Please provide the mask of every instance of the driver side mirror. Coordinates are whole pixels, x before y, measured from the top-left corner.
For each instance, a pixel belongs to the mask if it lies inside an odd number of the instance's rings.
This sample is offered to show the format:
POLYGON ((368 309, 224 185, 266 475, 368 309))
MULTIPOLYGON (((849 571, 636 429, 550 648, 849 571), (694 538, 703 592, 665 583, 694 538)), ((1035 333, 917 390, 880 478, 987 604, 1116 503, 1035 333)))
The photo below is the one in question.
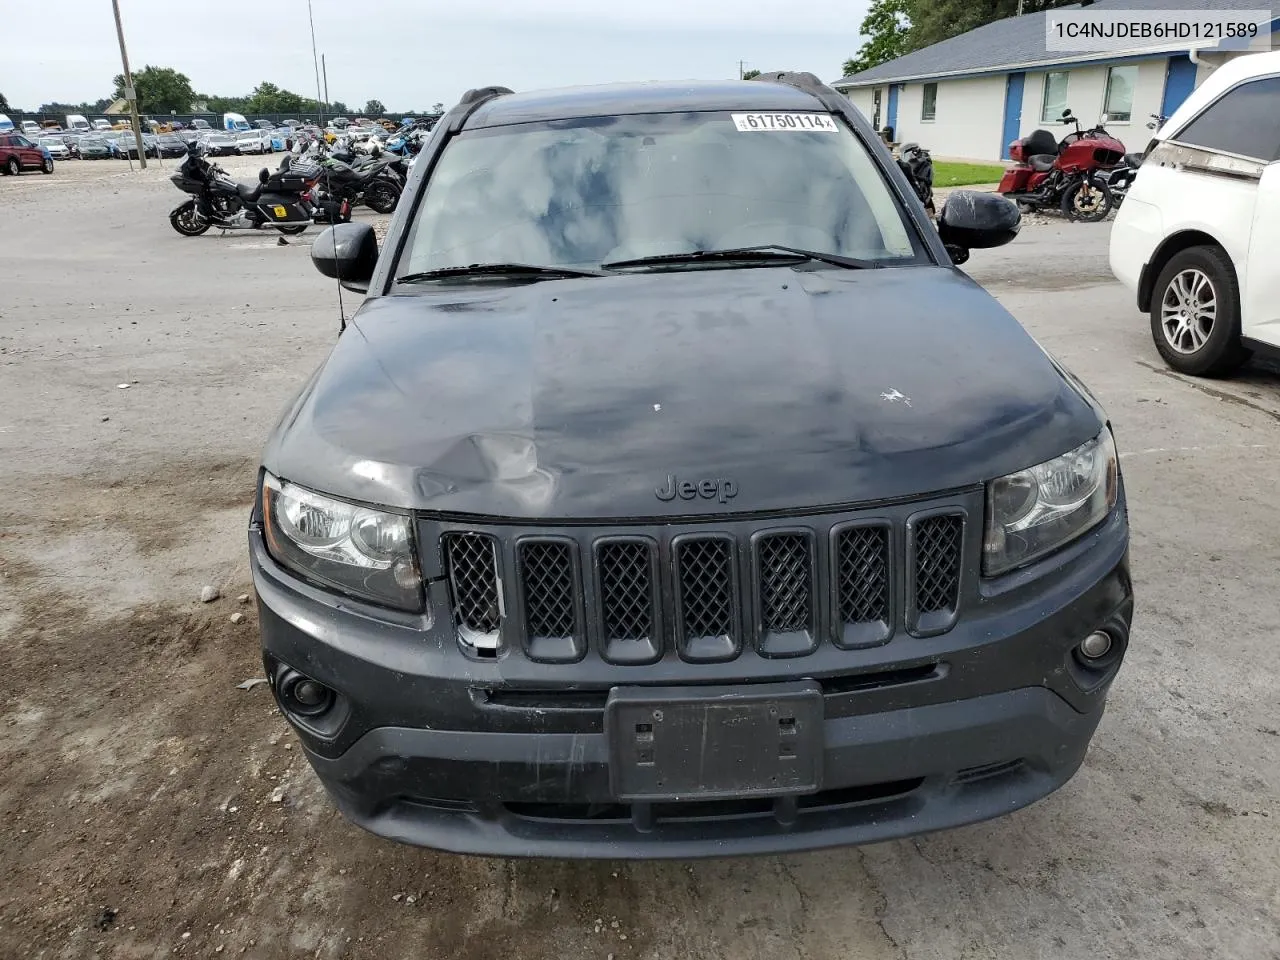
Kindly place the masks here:
POLYGON ((348 223, 334 225, 324 230, 317 238, 312 246, 311 255, 314 266, 322 275, 339 280, 344 287, 365 294, 378 259, 378 248, 376 236, 370 224, 348 223))
POLYGON ((956 190, 948 196, 938 220, 939 235, 957 265, 965 262, 971 249, 991 248, 1006 244, 1015 238, 1020 229, 1021 215, 1015 203, 999 195, 969 190, 956 190))

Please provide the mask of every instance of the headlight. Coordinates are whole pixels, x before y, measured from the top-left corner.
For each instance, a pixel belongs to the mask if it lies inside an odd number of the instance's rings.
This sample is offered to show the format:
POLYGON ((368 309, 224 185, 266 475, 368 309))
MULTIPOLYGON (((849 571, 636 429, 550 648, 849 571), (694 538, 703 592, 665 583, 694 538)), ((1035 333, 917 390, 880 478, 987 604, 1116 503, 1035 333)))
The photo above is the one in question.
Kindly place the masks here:
POLYGON ((983 569, 985 575, 995 575, 1032 561, 1079 537, 1104 519, 1118 500, 1118 458, 1110 430, 1105 428, 1096 438, 1061 456, 988 483, 983 569))
POLYGON ((304 576, 354 596, 374 603, 412 611, 422 610, 422 586, 409 517, 335 500, 264 474, 262 494, 267 546, 274 559, 304 576))

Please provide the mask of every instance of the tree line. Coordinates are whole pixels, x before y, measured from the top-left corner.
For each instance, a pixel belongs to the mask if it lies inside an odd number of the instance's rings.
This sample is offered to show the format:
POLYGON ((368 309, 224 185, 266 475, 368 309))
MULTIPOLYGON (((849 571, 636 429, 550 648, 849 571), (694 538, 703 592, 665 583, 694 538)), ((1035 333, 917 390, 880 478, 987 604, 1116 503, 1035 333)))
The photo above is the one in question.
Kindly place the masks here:
POLYGON ((873 0, 860 27, 864 42, 858 53, 843 64, 845 76, 854 74, 966 32, 991 22, 1020 14, 1029 14, 1073 3, 1078 0, 873 0))
MULTIPOLYGON (((382 101, 372 98, 361 107, 338 100, 322 105, 315 99, 292 92, 268 81, 260 82, 247 96, 229 96, 209 95, 196 92, 187 76, 174 68, 147 65, 132 75, 140 113, 145 115, 190 114, 194 112, 260 114, 295 114, 336 116, 354 114, 376 118, 388 115, 388 109, 382 101), (192 108, 204 104, 203 112, 192 108)), ((113 77, 113 96, 90 102, 72 103, 48 102, 31 111, 16 111, 0 93, 0 112, 25 112, 56 115, 75 114, 102 114, 114 101, 122 98, 125 84, 123 74, 113 77)), ((443 112, 444 104, 436 103, 429 110, 411 110, 395 111, 395 116, 443 112)))

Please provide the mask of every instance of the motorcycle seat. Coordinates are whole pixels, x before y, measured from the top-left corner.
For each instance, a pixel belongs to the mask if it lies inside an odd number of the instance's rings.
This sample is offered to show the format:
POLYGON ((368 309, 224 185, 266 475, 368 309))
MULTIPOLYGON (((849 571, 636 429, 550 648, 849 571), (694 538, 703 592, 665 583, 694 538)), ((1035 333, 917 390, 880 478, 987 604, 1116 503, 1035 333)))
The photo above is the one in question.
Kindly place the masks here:
POLYGON ((1041 154, 1029 156, 1028 162, 1034 171, 1039 172, 1047 172, 1052 169, 1057 158, 1053 155, 1041 154))
POLYGON ((263 185, 260 183, 252 186, 241 184, 237 184, 236 188, 239 198, 246 203, 256 202, 262 193, 263 185))

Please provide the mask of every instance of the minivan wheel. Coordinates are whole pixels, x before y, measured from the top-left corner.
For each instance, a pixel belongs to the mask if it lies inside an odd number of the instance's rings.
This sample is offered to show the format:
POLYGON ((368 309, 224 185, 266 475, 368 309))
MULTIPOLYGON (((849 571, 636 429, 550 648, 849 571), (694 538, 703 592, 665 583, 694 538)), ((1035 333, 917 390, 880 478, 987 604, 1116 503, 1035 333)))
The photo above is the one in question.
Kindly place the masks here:
POLYGON ((19 161, 16 156, 11 156, 7 161, 5 165, 5 172, 9 175, 16 176, 21 173, 21 166, 19 161))
POLYGON ((1242 345, 1239 320, 1239 287, 1232 264, 1223 250, 1210 246, 1198 246, 1181 251, 1171 258, 1158 277, 1150 310, 1151 330, 1156 347, 1169 366, 1181 372, 1197 376, 1215 377, 1227 375, 1244 363, 1252 353, 1242 345))

